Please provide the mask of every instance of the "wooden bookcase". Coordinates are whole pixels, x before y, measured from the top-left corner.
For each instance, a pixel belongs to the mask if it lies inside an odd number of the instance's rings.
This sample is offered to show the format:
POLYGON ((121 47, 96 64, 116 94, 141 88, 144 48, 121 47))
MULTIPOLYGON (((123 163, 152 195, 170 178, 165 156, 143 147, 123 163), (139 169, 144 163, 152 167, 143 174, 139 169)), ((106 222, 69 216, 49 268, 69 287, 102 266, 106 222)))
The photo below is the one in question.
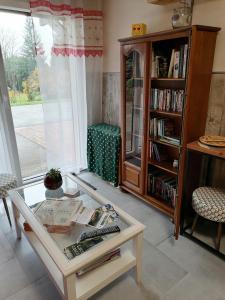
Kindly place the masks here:
POLYGON ((174 235, 178 239, 180 223, 180 214, 184 181, 184 174, 186 150, 186 145, 204 134, 207 114, 212 68, 217 34, 220 28, 198 25, 194 25, 189 27, 149 34, 137 37, 124 38, 119 40, 121 47, 121 127, 122 141, 120 185, 121 189, 132 193, 166 214, 172 219, 175 225, 174 235), (167 109, 156 109, 152 108, 153 94, 153 89, 177 91, 182 90, 183 108, 179 112, 169 104, 167 109), (168 78, 167 74, 170 62, 172 50, 180 51, 184 49, 183 45, 187 45, 187 61, 185 75, 181 78, 168 78), (164 133, 172 129, 179 140, 179 144, 173 144, 160 136, 152 137, 152 127, 158 129, 162 125, 164 133), (157 68, 158 76, 152 73, 152 69, 156 63, 156 55, 164 59, 157 68), (156 147, 161 159, 150 158, 150 144, 152 149, 156 147), (178 160, 178 167, 173 167, 173 160, 178 160), (157 122, 161 125, 151 126, 151 122, 157 122))

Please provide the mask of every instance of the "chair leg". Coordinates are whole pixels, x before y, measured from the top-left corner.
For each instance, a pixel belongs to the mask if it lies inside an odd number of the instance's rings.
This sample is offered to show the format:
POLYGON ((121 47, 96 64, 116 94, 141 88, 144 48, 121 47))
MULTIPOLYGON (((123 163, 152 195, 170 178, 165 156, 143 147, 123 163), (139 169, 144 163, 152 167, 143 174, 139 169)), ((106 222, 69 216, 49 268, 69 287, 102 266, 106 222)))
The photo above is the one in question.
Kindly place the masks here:
POLYGON ((5 209, 8 219, 10 226, 11 228, 12 226, 12 225, 9 212, 6 199, 4 198, 3 197, 3 201, 5 209))
POLYGON ((215 242, 216 246, 216 250, 219 251, 220 247, 220 243, 222 234, 222 229, 223 223, 219 222, 221 223, 218 223, 217 235, 216 240, 216 244, 215 242))
POLYGON ((199 216, 197 213, 196 213, 192 226, 190 234, 192 235, 195 229, 199 216))

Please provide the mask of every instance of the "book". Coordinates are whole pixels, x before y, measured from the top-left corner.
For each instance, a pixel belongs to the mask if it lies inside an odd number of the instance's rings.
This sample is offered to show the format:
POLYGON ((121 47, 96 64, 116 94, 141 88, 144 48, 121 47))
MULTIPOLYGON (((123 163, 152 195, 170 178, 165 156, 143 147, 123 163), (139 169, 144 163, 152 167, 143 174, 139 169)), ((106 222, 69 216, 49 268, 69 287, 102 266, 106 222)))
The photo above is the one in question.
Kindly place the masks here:
POLYGON ((104 238, 102 237, 94 237, 96 238, 89 239, 81 242, 75 243, 64 248, 64 253, 69 260, 73 259, 75 257, 80 255, 86 251, 93 247, 104 240, 104 238))
POLYGON ((184 57, 184 45, 182 45, 181 44, 180 49, 179 63, 178 76, 180 78, 182 78, 183 74, 184 57))
POLYGON ((173 74, 173 78, 179 78, 179 67, 180 55, 180 51, 176 50, 174 53, 174 63, 173 74))
POLYGON ((156 170, 152 171, 148 174, 148 192, 150 195, 154 195, 158 197, 159 197, 170 205, 170 206, 175 207, 176 203, 176 189, 177 185, 176 180, 175 178, 161 171, 154 171, 156 170))
POLYGON ((185 44, 184 47, 184 52, 183 67, 182 74, 182 78, 185 78, 186 76, 187 61, 188 57, 188 44, 185 44))
POLYGON ((79 277, 94 269, 114 260, 120 257, 121 255, 120 248, 113 250, 103 256, 92 263, 86 266, 77 272, 76 273, 77 276, 79 277))
POLYGON ((175 112, 182 113, 184 100, 185 99, 184 90, 166 89, 161 89, 153 88, 151 91, 150 104, 150 108, 156 110, 171 112, 175 112))
POLYGON ((168 73, 168 78, 172 78, 173 76, 174 61, 174 57, 175 49, 172 49, 171 57, 170 62, 168 73))

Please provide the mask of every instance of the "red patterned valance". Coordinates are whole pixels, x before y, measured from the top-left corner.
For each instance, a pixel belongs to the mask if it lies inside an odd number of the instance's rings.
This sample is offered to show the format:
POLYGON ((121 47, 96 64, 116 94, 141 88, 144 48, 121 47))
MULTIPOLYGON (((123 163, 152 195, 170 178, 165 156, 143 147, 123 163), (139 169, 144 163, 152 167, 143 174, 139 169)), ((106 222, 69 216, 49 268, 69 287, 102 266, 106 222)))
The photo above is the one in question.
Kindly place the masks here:
MULTIPOLYGON (((36 17, 40 16, 39 28, 46 26, 47 32, 50 27, 53 41, 51 51, 46 51, 46 42, 46 38, 42 41, 40 41, 37 47, 37 55, 46 55, 47 52, 52 55, 73 56, 92 56, 94 57, 103 55, 103 33, 102 23, 103 15, 101 10, 90 10, 85 7, 75 7, 77 3, 82 3, 82 1, 70 0, 30 0, 30 5, 32 13, 36 17), (47 17, 50 15, 54 16, 51 18, 47 17)), ((36 30, 40 38, 45 31, 36 29, 36 30)))
POLYGON ((102 56, 103 52, 103 50, 92 49, 88 49, 82 48, 84 49, 70 48, 61 48, 53 47, 52 50, 52 54, 56 55, 56 56, 60 55, 65 56, 80 56, 78 57, 87 56, 85 57, 91 56, 95 57, 98 56, 102 56))
POLYGON ((100 10, 90 10, 82 8, 75 8, 68 4, 63 3, 61 4, 56 4, 49 0, 30 0, 30 7, 33 13, 44 12, 52 14, 61 15, 74 15, 78 16, 81 15, 85 17, 102 17, 103 15, 102 11, 100 10))

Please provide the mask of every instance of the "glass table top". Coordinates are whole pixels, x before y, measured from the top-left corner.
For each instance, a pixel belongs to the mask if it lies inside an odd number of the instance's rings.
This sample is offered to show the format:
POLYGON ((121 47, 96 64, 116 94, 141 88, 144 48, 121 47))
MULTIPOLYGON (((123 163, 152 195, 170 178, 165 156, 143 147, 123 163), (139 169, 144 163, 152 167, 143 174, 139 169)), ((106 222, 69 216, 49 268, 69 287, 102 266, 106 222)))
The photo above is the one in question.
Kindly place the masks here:
MULTIPOLYGON (((91 212, 100 207, 102 207, 102 205, 98 200, 93 198, 85 188, 76 182, 76 176, 73 181, 68 175, 63 176, 63 184, 59 189, 55 190, 49 190, 44 186, 44 182, 42 181, 29 185, 21 187, 17 191, 23 199, 25 203, 32 211, 34 216, 39 223, 41 223, 50 236, 54 241, 57 246, 66 256, 65 252, 65 248, 79 241, 79 238, 82 233, 96 229, 94 226, 78 224, 80 223, 73 221, 68 228, 62 232, 57 231, 57 233, 52 231, 51 227, 47 227, 43 225, 43 220, 41 220, 37 213, 41 211, 40 208, 48 202, 48 200, 62 203, 69 203, 69 204, 73 201, 79 202, 81 206, 90 210, 91 212)), ((117 214, 115 218, 111 218, 109 223, 104 226, 118 225, 122 231, 130 225, 124 222, 117 214)), ((104 240, 114 237, 117 233, 112 234, 104 236, 104 240)), ((67 256, 67 258, 72 259, 72 257, 67 256)))

